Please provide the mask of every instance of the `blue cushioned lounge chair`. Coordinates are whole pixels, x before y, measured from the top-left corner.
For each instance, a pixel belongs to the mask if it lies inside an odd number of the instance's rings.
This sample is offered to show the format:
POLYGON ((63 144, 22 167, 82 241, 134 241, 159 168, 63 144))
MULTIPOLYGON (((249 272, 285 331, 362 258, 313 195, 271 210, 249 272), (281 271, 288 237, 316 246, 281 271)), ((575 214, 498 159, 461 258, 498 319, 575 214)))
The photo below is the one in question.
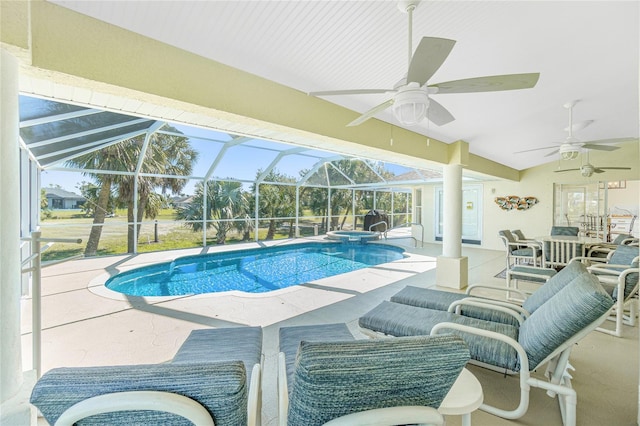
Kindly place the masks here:
POLYGON ((616 303, 615 308, 608 319, 616 323, 615 329, 611 330, 607 328, 600 327, 596 330, 621 338, 623 325, 635 326, 635 320, 637 309, 637 298, 639 287, 639 259, 640 251, 639 246, 621 245, 613 251, 608 254, 606 263, 595 263, 587 269, 597 276, 603 286, 609 293, 616 303), (629 315, 625 314, 625 307, 629 307, 629 315))
MULTIPOLYGON (((614 303, 596 277, 588 272, 585 266, 578 262, 573 262, 578 272, 571 274, 570 281, 549 298, 541 302, 531 315, 523 319, 519 311, 514 310, 513 315, 518 321, 517 325, 488 321, 447 312, 385 301, 359 319, 361 330, 395 336, 410 336, 441 333, 442 332, 459 334, 469 346, 472 362, 504 373, 519 374, 521 393, 519 406, 514 410, 506 410, 485 404, 480 409, 504 418, 515 419, 522 417, 527 412, 529 401, 529 390, 531 386, 542 388, 558 398, 564 423, 568 426, 575 426, 577 396, 570 383, 570 377, 566 372, 572 346, 601 324, 609 314, 614 303), (549 383, 532 378, 530 373, 546 364, 549 383)), ((473 305, 480 306, 477 300, 473 305)))
POLYGON ((443 419, 437 410, 469 359, 469 349, 459 336, 418 336, 394 339, 354 340, 345 324, 331 324, 322 326, 309 326, 282 328, 280 334, 280 349, 278 381, 280 426, 353 425, 444 424, 443 419))
MULTIPOLYGON (((548 268, 537 268, 536 275, 550 277, 543 285, 531 294, 526 293, 517 289, 486 285, 470 285, 465 294, 411 286, 408 286, 401 290, 390 298, 391 302, 438 310, 449 311, 475 318, 496 322, 515 325, 525 319, 540 306, 574 279, 575 275, 584 271, 584 267, 577 261, 571 263, 557 274, 555 270, 548 268), (510 303, 503 300, 490 299, 486 296, 480 297, 472 297, 476 290, 482 289, 509 295, 515 293, 522 297, 522 305, 510 303), (508 308, 507 313, 494 307, 499 306, 508 308), (514 317, 512 311, 518 311, 519 317, 514 317), (480 304, 472 305, 469 301, 476 301, 480 304), (494 305, 487 309, 486 304, 494 305), (460 302, 464 299, 464 303, 460 302)), ((530 266, 525 269, 535 269, 530 266)))
POLYGON ((34 388, 30 402, 37 407, 50 424, 60 426, 77 424, 86 425, 203 425, 253 426, 259 424, 262 330, 259 326, 197 330, 192 332, 171 362, 162 364, 56 368, 43 375, 34 388))

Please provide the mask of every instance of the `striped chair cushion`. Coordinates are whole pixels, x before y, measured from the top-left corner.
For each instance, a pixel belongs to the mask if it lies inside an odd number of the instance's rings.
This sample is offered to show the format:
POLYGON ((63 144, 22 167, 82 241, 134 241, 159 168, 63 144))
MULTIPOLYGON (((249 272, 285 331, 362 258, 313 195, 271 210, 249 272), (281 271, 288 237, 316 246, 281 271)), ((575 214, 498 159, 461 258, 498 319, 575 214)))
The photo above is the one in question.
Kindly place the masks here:
POLYGON ((550 233, 551 236, 577 236, 579 233, 579 228, 577 227, 565 226, 552 226, 550 233))
POLYGON ((244 363, 249 382, 253 366, 261 362, 262 342, 262 327, 230 327, 226 328, 202 329, 192 331, 173 358, 172 363, 177 364, 203 362, 215 362, 240 360, 244 363))
MULTIPOLYGON (((640 248, 636 246, 619 245, 614 251, 608 261, 608 264, 615 265, 625 265, 619 268, 610 268, 621 272, 628 268, 638 268, 638 262, 633 260, 640 255, 640 248)), ((629 297, 634 288, 638 284, 639 276, 638 272, 631 272, 625 278, 625 300, 629 297)), ((615 300, 617 300, 617 286, 607 285, 605 283, 605 287, 615 300)), ((597 275, 599 272, 593 272, 597 275)))
MULTIPOLYGON (((334 324, 324 324, 283 327, 279 329, 279 351, 285 353, 285 358, 287 374, 287 382, 291 383, 295 366, 295 360, 301 341, 351 341, 355 339, 344 322, 334 324)), ((291 391, 291 386, 287 386, 290 393, 291 391)))
MULTIPOLYGON (((437 310, 447 311, 451 303, 469 297, 469 295, 462 293, 458 293, 422 288, 412 286, 408 286, 390 298, 391 302, 437 310)), ((508 324, 518 326, 518 321, 512 316, 499 311, 473 306, 462 306, 461 310, 461 314, 469 317, 508 324)))
POLYGON ((461 338, 450 335, 437 336, 423 336, 400 338, 328 342, 302 342, 297 357, 289 401, 288 424, 295 425, 315 426, 344 415, 371 409, 406 405, 438 408, 469 358, 469 352, 461 338))
POLYGON ((579 262, 575 261, 569 263, 569 264, 552 277, 544 284, 529 296, 523 303, 522 307, 532 314, 534 312, 549 299, 554 296, 577 276, 581 274, 588 274, 586 266, 579 262))
MULTIPOLYGON (((444 322, 452 322, 499 333, 518 340, 518 329, 511 325, 477 319, 446 312, 422 308, 384 301, 359 319, 359 323, 362 328, 394 336, 405 336, 426 335, 430 334, 432 328, 437 324, 444 322)), ((451 332, 462 336, 469 348, 472 359, 516 371, 517 363, 515 350, 508 345, 499 341, 456 331, 451 332)))
MULTIPOLYGON (((245 367, 241 360, 232 362, 206 363, 137 365, 96 367, 56 368, 46 373, 37 383, 32 393, 30 402, 40 410, 48 423, 53 425, 64 411, 76 403, 91 397, 113 392, 150 390, 171 392, 191 398, 205 407, 212 416, 216 425, 236 426, 247 424, 247 387, 245 367)), ((177 415, 155 411, 125 411, 102 414, 85 418, 77 425, 127 425, 147 426, 152 425, 192 425, 189 421, 177 415)))
POLYGON ((535 369, 541 362, 561 345, 582 329, 596 320, 603 315, 613 306, 614 302, 601 285, 596 277, 588 273, 580 273, 554 296, 536 310, 521 326, 518 340, 527 353, 531 370, 535 369))

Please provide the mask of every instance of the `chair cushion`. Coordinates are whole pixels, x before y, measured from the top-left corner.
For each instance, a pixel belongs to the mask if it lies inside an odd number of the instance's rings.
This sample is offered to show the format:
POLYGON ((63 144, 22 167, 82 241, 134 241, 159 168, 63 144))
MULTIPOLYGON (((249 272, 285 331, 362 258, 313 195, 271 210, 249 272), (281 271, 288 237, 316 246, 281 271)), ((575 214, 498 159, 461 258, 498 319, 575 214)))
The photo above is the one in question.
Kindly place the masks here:
POLYGON ((577 227, 565 226, 552 226, 550 234, 552 236, 557 236, 561 235, 570 236, 577 236, 579 232, 579 228, 577 227))
POLYGON ((631 265, 634 258, 639 256, 640 252, 640 248, 637 246, 619 245, 612 254, 608 262, 609 264, 616 265, 631 265))
MULTIPOLYGON (((428 335, 436 324, 444 322, 452 322, 499 333, 518 340, 518 328, 511 325, 462 316, 444 311, 439 311, 384 301, 366 314, 359 318, 359 324, 362 328, 394 336, 405 336, 428 335)), ((453 334, 460 335, 468 345, 472 359, 516 371, 517 365, 517 356, 515 350, 507 344, 496 340, 453 330, 453 334)))
MULTIPOLYGON (((413 286, 407 286, 389 299, 392 302, 436 310, 447 311, 451 303, 469 297, 469 294, 460 293, 456 293, 431 289, 421 288, 413 286)), ((517 326, 519 321, 512 316, 495 310, 473 306, 462 306, 460 311, 462 315, 474 318, 514 325, 517 326)))
POLYGON ((176 364, 187 363, 231 361, 242 360, 245 366, 248 382, 254 365, 261 363, 262 341, 262 327, 230 327, 228 328, 202 329, 192 331, 173 358, 172 363, 176 364))
POLYGON ((553 269, 549 268, 542 268, 527 266, 519 265, 515 265, 507 271, 511 278, 516 280, 520 279, 529 281, 534 282, 538 282, 543 283, 553 276, 558 272, 553 269))
MULTIPOLYGON (((301 342, 304 341, 349 341, 356 340, 345 323, 337 323, 335 324, 325 324, 298 326, 282 327, 279 330, 279 351, 285 353, 285 358, 288 382, 291 382, 295 366, 295 359, 301 342)), ((291 392, 291 385, 287 388, 291 392)))
MULTIPOLYGON (((58 368, 51 370, 42 376, 32 391, 30 402, 40 410, 48 423, 53 425, 64 411, 76 403, 91 397, 113 392, 149 390, 171 392, 191 398, 205 407, 212 416, 216 425, 236 426, 247 423, 247 384, 244 364, 240 360, 231 362, 209 363, 134 365, 119 366, 58 368)), ((192 425, 189 421, 177 415, 155 411, 124 411, 102 414, 85 418, 77 425, 166 425, 192 425)))
POLYGON ((501 236, 505 237, 507 240, 507 241, 511 243, 516 242, 516 240, 511 231, 507 230, 501 230, 497 233, 501 236))
POLYGON ((534 312, 543 304, 548 300, 555 295, 578 275, 588 272, 585 266, 579 262, 575 261, 570 263, 556 274, 552 276, 549 280, 529 296, 523 303, 522 307, 530 313, 534 312))
MULTIPOLYGON (((611 255, 609 259, 608 263, 614 265, 629 265, 628 267, 614 268, 620 272, 628 268, 638 268, 638 262, 633 260, 640 255, 640 248, 636 246, 619 245, 611 255)), ((639 275, 637 272, 631 272, 625 276, 625 300, 628 298, 638 283, 639 275)), ((611 292, 613 298, 617 300, 617 287, 611 292)))
POLYGON ((538 308, 521 326, 518 340, 527 353, 530 369, 533 370, 553 352, 582 329, 604 315, 614 304, 612 299, 603 288, 596 277, 588 273, 579 273, 562 289, 538 308))
POLYGON ((469 359, 469 352, 462 340, 455 335, 440 336, 424 336, 384 339, 325 342, 301 342, 296 362, 295 374, 290 384, 292 391, 289 401, 288 424, 295 425, 315 426, 344 415, 371 409, 406 405, 438 408, 469 359))
POLYGON ((628 234, 619 234, 612 242, 612 244, 617 245, 623 244, 622 243, 623 241, 627 239, 633 238, 633 236, 628 234))

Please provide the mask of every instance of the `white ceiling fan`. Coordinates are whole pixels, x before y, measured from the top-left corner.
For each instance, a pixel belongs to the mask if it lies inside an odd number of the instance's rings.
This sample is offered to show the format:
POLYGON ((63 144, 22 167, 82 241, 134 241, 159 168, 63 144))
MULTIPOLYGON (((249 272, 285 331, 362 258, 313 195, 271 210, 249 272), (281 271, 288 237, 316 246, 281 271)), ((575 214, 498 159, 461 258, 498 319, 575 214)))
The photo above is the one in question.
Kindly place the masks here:
POLYGON ((533 88, 538 81, 539 73, 531 73, 489 76, 459 80, 427 85, 428 81, 445 61, 457 41, 448 39, 431 37, 423 37, 415 51, 412 50, 412 20, 413 12, 419 4, 420 0, 404 0, 398 2, 398 8, 409 15, 408 57, 409 61, 407 74, 391 89, 363 89, 309 92, 309 96, 321 96, 386 93, 390 95, 389 99, 367 111, 346 126, 357 126, 387 108, 392 107, 395 117, 404 125, 409 126, 419 124, 425 117, 438 126, 446 124, 455 119, 449 111, 430 96, 437 94, 486 92, 533 88))
POLYGON ((580 168, 576 168, 560 170, 554 171, 557 173, 571 171, 579 171, 583 177, 591 177, 595 173, 603 173, 607 170, 631 170, 631 167, 596 167, 589 163, 589 150, 587 149, 585 153, 586 157, 586 163, 582 164, 580 168))
POLYGON ((554 149, 544 156, 547 157, 560 153, 562 159, 567 160, 571 160, 577 158, 582 149, 588 149, 606 151, 614 151, 621 147, 608 145, 613 144, 634 141, 638 139, 628 138, 606 139, 583 142, 573 136, 573 131, 583 129, 593 122, 593 120, 589 120, 574 124, 572 114, 573 108, 578 100, 568 102, 563 105, 569 112, 569 125, 565 129, 569 133, 565 141, 555 145, 515 152, 515 154, 537 151, 539 150, 554 149))

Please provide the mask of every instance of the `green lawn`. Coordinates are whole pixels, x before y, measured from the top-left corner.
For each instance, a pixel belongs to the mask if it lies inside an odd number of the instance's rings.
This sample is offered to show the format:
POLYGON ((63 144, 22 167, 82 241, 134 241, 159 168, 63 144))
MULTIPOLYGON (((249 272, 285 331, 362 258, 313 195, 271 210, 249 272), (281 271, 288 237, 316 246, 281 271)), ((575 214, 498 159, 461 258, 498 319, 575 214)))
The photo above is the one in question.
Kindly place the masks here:
MULTIPOLYGON (((155 221, 146 219, 142 224, 138 241, 138 253, 187 248, 202 247, 202 233, 193 231, 182 224, 174 221, 175 213, 173 209, 164 209, 157 219, 157 242, 155 221)), ((85 246, 89 236, 93 219, 84 217, 77 211, 57 210, 53 212, 52 217, 41 222, 41 229, 43 238, 59 238, 82 239, 82 244, 68 243, 56 243, 42 255, 44 261, 56 260, 83 254, 85 246)), ((98 251, 98 256, 122 254, 127 253, 127 228, 126 211, 115 211, 116 217, 106 218, 101 235, 98 251)), ((225 243, 230 244, 242 242, 241 236, 237 233, 229 233, 225 243)), ((210 228, 207 232, 207 245, 216 245, 215 230, 210 228)), ((258 235, 260 240, 265 240, 267 233, 267 222, 260 224, 258 235)), ((288 238, 288 230, 281 226, 275 234, 275 239, 288 238)), ((314 231, 310 228, 305 230, 304 235, 312 235, 314 231)), ((253 242, 253 232, 251 236, 253 242)))
MULTIPOLYGON (((155 220, 145 219, 142 224, 138 240, 138 252, 147 252, 177 249, 202 247, 202 233, 193 231, 175 220, 175 209, 163 209, 155 220)), ((43 260, 50 261, 83 254, 94 219, 84 216, 80 210, 52 210, 50 217, 41 221, 42 234, 44 238, 59 238, 82 239, 82 244, 62 243, 56 243, 43 254, 43 260)), ((103 228, 98 249, 98 256, 122 254, 127 253, 127 211, 122 209, 115 212, 115 216, 106 218, 103 228)), ((304 212, 300 220, 300 236, 314 236, 314 230, 313 226, 321 224, 321 219, 313 216, 310 212, 304 212)), ((280 225, 273 239, 283 239, 289 236, 288 222, 280 225)), ((268 229, 268 221, 260 221, 258 235, 259 240, 265 240, 268 229)), ((226 244, 232 244, 242 242, 242 236, 238 233, 232 232, 227 235, 226 244)), ((207 245, 216 245, 215 237, 216 231, 211 227, 207 232, 207 245)), ((353 223, 351 217, 344 224, 349 226, 353 223)), ((362 222, 362 218, 358 218, 359 226, 362 222)), ((251 242, 255 239, 252 231, 251 242)), ((320 234, 324 230, 319 229, 320 234)))

